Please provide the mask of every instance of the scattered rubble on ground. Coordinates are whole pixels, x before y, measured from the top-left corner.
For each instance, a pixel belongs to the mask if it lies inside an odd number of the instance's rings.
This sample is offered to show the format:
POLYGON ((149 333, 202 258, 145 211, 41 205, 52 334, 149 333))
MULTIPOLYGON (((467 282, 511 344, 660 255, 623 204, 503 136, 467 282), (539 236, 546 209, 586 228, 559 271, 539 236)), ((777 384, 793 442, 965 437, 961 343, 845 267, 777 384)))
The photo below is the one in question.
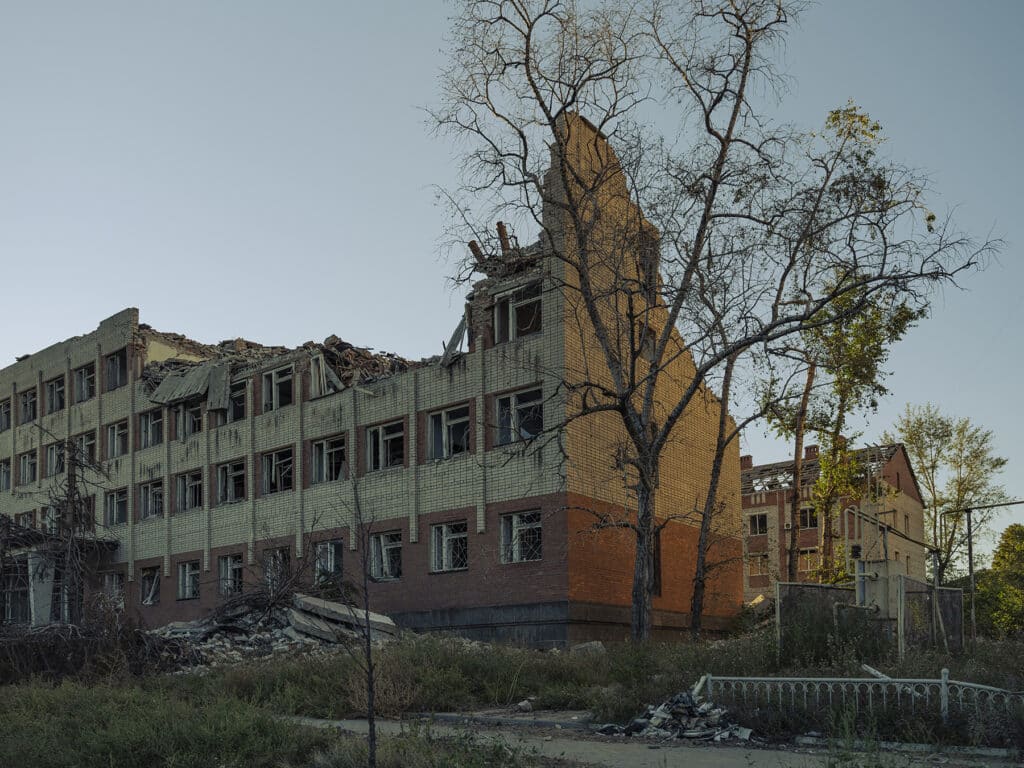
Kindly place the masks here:
POLYGON ((751 739, 752 730, 729 721, 726 710, 702 699, 699 694, 705 681, 703 677, 691 691, 683 691, 671 697, 658 706, 649 705, 646 710, 626 725, 606 724, 596 730, 600 734, 614 736, 638 736, 644 738, 665 740, 682 738, 686 739, 724 741, 735 738, 744 741, 751 739))
MULTIPOLYGON (((172 642, 165 645, 176 652, 175 659, 183 661, 181 672, 202 672, 206 669, 279 654, 325 650, 363 637, 364 611, 344 604, 295 593, 290 606, 283 605, 265 609, 255 609, 242 602, 217 615, 188 622, 176 622, 151 630, 150 634, 172 642), (187 648, 190 653, 181 653, 181 647, 187 648)), ((397 628, 391 618, 370 612, 369 619, 371 640, 378 642, 386 641, 397 634, 397 628)))

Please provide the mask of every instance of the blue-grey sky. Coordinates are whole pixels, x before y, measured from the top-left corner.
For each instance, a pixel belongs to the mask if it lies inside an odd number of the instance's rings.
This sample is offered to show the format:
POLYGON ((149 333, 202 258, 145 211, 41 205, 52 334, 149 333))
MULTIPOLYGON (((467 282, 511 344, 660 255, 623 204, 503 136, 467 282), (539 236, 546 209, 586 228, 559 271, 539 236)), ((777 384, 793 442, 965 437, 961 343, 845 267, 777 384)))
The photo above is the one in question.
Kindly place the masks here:
MULTIPOLYGON (((454 267, 439 256, 444 212, 434 204, 433 185, 453 183, 454 146, 430 134, 421 108, 435 101, 450 5, 440 0, 390 3, 175 0, 171 2, 0 1, 0 256, 4 279, 0 364, 91 328, 125 306, 138 306, 144 323, 208 342, 242 336, 270 344, 295 345, 335 333, 351 342, 416 357, 438 353, 458 319, 462 297, 446 283, 454 267)), ((1010 495, 1024 499, 1024 419, 1018 398, 1021 374, 1024 276, 1016 224, 1024 166, 1020 141, 1023 3, 1012 0, 971 3, 946 0, 829 0, 809 9, 789 38, 783 63, 794 84, 779 114, 809 128, 820 126, 828 110, 853 99, 884 125, 892 157, 930 172, 935 210, 955 209, 959 224, 982 239, 991 232, 1008 240, 999 264, 936 297, 932 314, 892 354, 891 396, 863 431, 865 440, 875 439, 907 402, 936 404, 994 430, 999 452, 1011 461, 1002 479, 1010 495)), ((759 462, 785 458, 787 447, 753 431, 743 446, 759 462)), ((1024 519, 1019 511, 1002 517, 999 525, 1024 519)))

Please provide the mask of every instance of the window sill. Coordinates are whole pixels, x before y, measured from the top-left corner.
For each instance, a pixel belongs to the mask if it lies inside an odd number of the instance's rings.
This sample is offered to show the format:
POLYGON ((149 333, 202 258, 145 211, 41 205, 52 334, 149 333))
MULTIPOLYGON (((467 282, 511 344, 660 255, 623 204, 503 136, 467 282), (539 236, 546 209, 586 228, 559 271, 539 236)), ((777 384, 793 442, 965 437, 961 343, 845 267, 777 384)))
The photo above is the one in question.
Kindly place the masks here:
POLYGON ((180 597, 176 599, 176 602, 186 602, 199 600, 199 596, 197 595, 192 597, 180 597))
POLYGON ((136 524, 140 524, 155 520, 162 520, 164 516, 161 512, 161 514, 154 514, 148 515, 144 517, 140 517, 136 524))
POLYGON ((469 566, 462 568, 457 568, 441 570, 432 570, 428 572, 428 575, 441 575, 445 574, 465 572, 469 570, 469 566))

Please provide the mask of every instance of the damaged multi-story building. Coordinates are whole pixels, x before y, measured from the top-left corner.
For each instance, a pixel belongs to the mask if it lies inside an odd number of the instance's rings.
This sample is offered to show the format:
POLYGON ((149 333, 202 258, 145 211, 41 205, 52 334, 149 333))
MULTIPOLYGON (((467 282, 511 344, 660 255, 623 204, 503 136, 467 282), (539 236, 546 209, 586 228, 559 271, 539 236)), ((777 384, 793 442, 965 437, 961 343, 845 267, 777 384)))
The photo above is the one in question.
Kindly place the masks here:
MULTIPOLYGON (((76 491, 92 525, 82 592, 104 591, 123 601, 124 609, 146 626, 199 617, 258 581, 306 563, 313 579, 370 571, 372 610, 389 614, 402 626, 538 645, 561 645, 588 639, 628 636, 636 538, 622 528, 596 529, 594 510, 629 510, 633 502, 615 457, 623 428, 607 418, 567 420, 566 384, 583 375, 593 342, 564 290, 566 261, 549 258, 542 245, 522 248, 501 228, 501 247, 487 257, 475 246, 480 274, 444 355, 415 362, 354 347, 333 337, 293 349, 272 348, 241 340, 204 344, 140 324, 138 310, 129 308, 101 322, 95 331, 53 345, 0 370, 0 510, 20 539, 5 552, 4 619, 42 623, 67 617, 82 595, 70 593, 59 562, 45 568, 42 554, 64 525, 83 526, 59 507, 73 459, 76 491)), ((690 510, 704 500, 719 421, 718 400, 705 392, 680 419, 660 466, 659 510, 690 510)), ((662 529, 655 553, 654 636, 675 636, 687 628, 698 530, 681 516, 662 529)), ((720 545, 732 560, 713 572, 703 626, 720 629, 742 604, 742 580, 738 452, 726 456, 721 485, 720 545)), ((692 359, 679 353, 665 382, 667 403, 694 379, 692 359)), ((592 142, 605 140, 584 121, 577 122, 592 142)))

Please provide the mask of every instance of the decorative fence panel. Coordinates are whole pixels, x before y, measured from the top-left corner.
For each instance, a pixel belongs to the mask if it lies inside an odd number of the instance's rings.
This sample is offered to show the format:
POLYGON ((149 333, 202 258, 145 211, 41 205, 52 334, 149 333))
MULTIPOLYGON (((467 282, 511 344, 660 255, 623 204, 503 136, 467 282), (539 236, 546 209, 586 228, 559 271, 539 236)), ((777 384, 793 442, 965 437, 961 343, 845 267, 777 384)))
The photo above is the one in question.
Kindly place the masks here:
POLYGON ((820 712, 851 709, 856 713, 880 714, 893 708, 913 714, 934 714, 947 721, 951 713, 968 716, 1012 716, 1024 707, 1024 692, 1013 692, 992 687, 948 679, 948 670, 943 669, 940 679, 852 678, 761 678, 706 675, 705 684, 708 698, 720 706, 741 705, 745 708, 764 707, 787 711, 820 712))

